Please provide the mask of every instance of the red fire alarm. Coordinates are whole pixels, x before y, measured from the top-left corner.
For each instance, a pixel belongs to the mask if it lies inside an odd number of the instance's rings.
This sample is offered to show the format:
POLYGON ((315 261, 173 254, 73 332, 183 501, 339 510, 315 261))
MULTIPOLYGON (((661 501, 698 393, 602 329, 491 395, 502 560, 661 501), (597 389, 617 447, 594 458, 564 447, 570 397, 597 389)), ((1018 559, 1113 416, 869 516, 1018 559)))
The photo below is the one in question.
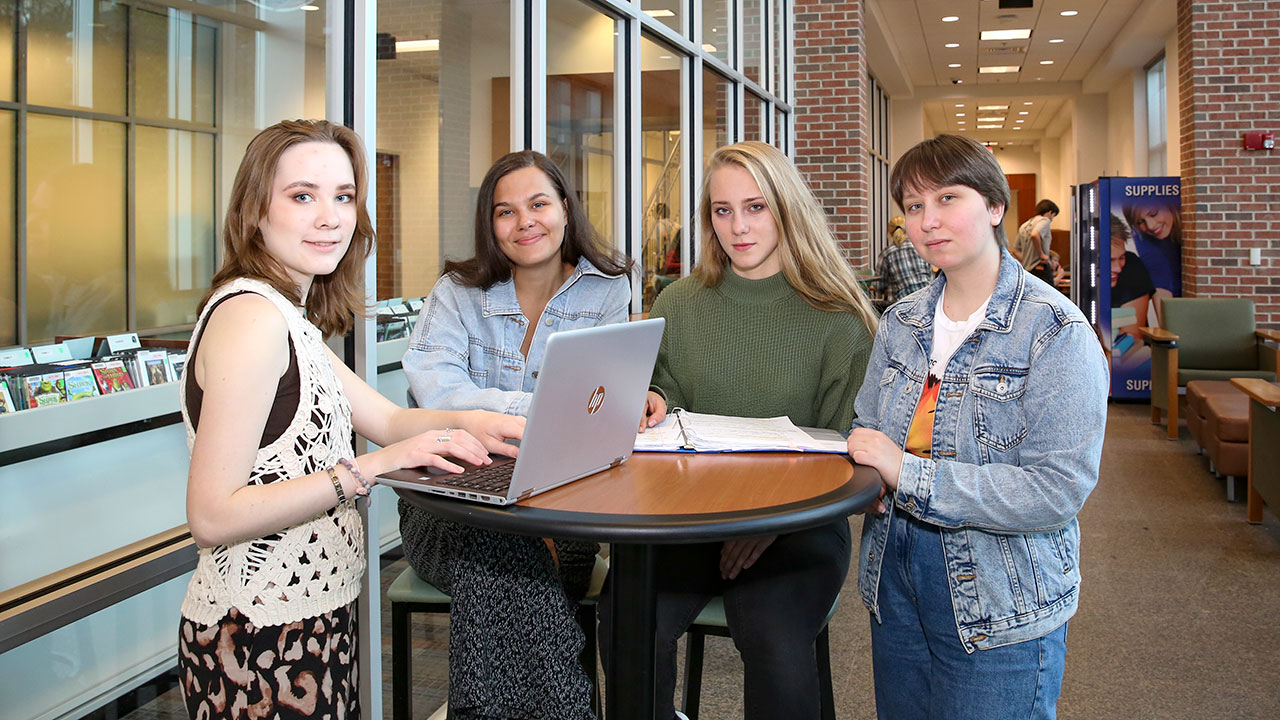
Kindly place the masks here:
POLYGON ((1274 133, 1268 132, 1246 132, 1244 136, 1244 146, 1246 150, 1272 150, 1275 146, 1274 133))

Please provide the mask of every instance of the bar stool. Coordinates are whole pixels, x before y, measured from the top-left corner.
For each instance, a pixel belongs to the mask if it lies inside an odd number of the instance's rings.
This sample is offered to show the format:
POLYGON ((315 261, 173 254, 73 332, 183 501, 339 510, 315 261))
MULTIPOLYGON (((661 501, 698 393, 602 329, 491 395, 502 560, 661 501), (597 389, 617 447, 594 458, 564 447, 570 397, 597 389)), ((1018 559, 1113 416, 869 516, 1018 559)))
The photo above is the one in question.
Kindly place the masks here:
MULTIPOLYGON (((387 592, 392 618, 392 720, 410 720, 412 716, 410 633, 410 621, 412 613, 449 613, 451 599, 448 595, 417 575, 411 567, 407 567, 390 585, 387 592)), ((608 570, 607 561, 597 555, 586 597, 579 604, 576 610, 576 619, 586 635, 586 642, 580 660, 592 686, 594 711, 599 715, 599 692, 596 674, 596 624, 595 605, 608 570)))
MULTIPOLYGON (((730 637, 722 596, 717 596, 703 609, 688 629, 684 675, 684 695, 682 712, 691 720, 696 720, 699 708, 705 637, 709 635, 721 637, 730 637)), ((829 623, 836 610, 839 600, 838 595, 829 612, 823 627, 816 639, 816 651, 819 674, 820 709, 822 720, 835 720, 834 700, 830 661, 829 638, 829 623)))

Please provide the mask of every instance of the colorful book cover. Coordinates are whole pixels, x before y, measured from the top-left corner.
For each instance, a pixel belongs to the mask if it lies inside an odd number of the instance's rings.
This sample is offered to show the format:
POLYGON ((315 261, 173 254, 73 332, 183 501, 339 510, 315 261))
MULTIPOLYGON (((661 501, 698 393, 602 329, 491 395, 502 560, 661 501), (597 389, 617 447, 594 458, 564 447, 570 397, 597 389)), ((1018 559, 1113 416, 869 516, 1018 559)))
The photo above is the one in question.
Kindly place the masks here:
POLYGON ((14 412, 19 409, 14 403, 13 398, 9 390, 9 381, 3 378, 0 382, 0 414, 4 414, 14 412))
POLYGON ((110 360, 104 362, 94 363, 92 367, 101 394, 106 394, 133 389, 134 386, 122 360, 110 360))
POLYGON ((36 375, 24 376, 30 408, 42 407, 66 402, 63 373, 58 372, 36 375))
POLYGON ((90 368, 77 368, 63 372, 67 400, 71 401, 94 396, 98 394, 94 373, 90 368))
POLYGON ((172 376, 174 380, 180 379, 184 368, 187 356, 187 352, 171 352, 168 357, 168 360, 172 370, 172 376))
POLYGON ((162 384, 170 380, 169 373, 170 371, 166 364, 167 353, 163 350, 139 350, 136 356, 139 367, 142 386, 148 386, 162 384))

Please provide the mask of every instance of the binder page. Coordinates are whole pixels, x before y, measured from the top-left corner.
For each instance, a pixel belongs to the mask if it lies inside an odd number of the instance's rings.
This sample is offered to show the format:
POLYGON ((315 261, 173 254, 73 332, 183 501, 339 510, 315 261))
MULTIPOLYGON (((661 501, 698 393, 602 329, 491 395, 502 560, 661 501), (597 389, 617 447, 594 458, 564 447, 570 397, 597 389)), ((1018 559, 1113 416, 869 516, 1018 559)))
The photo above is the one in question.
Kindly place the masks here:
POLYGON ((665 452, 675 452, 687 450, 683 433, 678 421, 676 413, 670 413, 662 422, 651 428, 647 428, 644 433, 637 433, 634 449, 636 451, 665 452))

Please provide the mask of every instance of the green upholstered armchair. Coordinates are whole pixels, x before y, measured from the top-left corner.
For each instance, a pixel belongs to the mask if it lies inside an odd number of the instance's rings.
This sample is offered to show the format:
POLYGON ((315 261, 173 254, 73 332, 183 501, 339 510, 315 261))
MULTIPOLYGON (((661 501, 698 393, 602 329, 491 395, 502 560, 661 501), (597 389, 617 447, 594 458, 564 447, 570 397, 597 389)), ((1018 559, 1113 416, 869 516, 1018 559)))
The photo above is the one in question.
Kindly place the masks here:
POLYGON ((1141 328, 1142 333, 1152 347, 1151 386, 1152 423, 1159 423, 1162 409, 1167 415, 1169 440, 1178 438, 1178 390, 1193 380, 1226 380, 1239 377, 1259 378, 1275 381, 1280 352, 1273 344, 1280 343, 1280 332, 1256 329, 1254 302, 1248 299, 1190 298, 1170 298, 1163 301, 1162 312, 1165 328, 1141 328))

